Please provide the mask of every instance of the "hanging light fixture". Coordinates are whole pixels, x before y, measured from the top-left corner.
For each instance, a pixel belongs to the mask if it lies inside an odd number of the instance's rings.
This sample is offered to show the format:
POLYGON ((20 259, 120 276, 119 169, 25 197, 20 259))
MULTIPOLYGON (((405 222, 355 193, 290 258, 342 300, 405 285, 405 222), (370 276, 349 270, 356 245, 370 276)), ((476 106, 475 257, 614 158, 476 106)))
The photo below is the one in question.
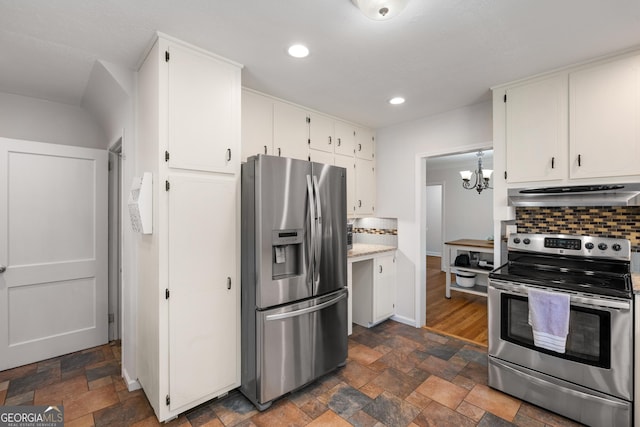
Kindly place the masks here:
POLYGON ((406 6, 409 0, 352 0, 353 4, 361 10, 364 15, 373 20, 386 20, 398 15, 406 6))
POLYGON ((489 183, 493 170, 487 169, 482 169, 482 158, 485 154, 481 151, 475 154, 478 157, 477 168, 475 172, 469 171, 470 170, 463 171, 459 171, 463 181, 462 184, 463 188, 470 190, 475 189, 479 194, 485 189, 492 189, 489 183), (473 185, 471 185, 471 181, 474 174, 475 174, 475 180, 473 185))

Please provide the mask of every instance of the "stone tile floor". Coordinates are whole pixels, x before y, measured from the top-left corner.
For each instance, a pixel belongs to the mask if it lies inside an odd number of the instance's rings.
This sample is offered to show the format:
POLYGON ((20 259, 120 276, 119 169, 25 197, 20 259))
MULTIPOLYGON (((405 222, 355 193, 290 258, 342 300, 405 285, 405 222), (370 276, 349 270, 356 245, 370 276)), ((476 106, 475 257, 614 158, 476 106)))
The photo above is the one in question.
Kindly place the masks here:
MULTIPOLYGON (((486 348, 392 321, 388 321, 371 329, 355 326, 349 341, 349 358, 346 366, 310 385, 275 402, 271 408, 260 414, 239 392, 234 391, 224 398, 205 403, 163 426, 349 426, 363 427, 404 426, 578 426, 574 422, 496 391, 487 386, 487 363, 486 348)), ((159 426, 158 422, 142 390, 129 392, 120 376, 120 347, 117 342, 17 368, 0 372, 0 405, 64 405, 66 427, 89 426, 159 426)))

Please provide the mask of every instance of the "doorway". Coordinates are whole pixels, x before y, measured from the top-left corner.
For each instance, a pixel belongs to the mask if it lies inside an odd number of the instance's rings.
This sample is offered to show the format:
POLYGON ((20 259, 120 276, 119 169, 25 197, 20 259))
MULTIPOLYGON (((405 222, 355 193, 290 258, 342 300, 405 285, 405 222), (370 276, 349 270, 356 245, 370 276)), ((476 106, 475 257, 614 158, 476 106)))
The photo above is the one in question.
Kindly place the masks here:
MULTIPOLYGON (((481 191, 463 189, 460 174, 461 169, 475 171, 477 167, 477 150, 464 153, 454 153, 425 158, 426 172, 423 212, 425 216, 426 314, 426 327, 435 331, 467 340, 483 345, 487 345, 487 310, 486 297, 453 291, 450 299, 445 298, 446 280, 443 263, 445 242, 460 239, 477 239, 484 240, 491 237, 493 230, 493 196, 490 189, 481 191)), ((492 169, 492 149, 483 150, 483 168, 492 169)), ((454 274, 451 282, 455 282, 454 274)))
POLYGON ((117 340, 121 338, 121 303, 121 288, 122 282, 121 278, 122 272, 121 241, 122 232, 121 219, 121 194, 122 172, 121 164, 122 150, 122 138, 119 138, 109 149, 108 212, 108 289, 108 318, 109 322, 108 333, 109 341, 117 340))

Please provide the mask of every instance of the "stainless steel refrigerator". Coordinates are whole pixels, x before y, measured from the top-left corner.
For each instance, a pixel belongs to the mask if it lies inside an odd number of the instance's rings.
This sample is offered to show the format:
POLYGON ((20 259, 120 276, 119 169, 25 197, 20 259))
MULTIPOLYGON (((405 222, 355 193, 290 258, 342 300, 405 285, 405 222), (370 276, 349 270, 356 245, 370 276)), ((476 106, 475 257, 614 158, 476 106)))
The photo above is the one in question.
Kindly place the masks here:
POLYGON ((242 392, 260 411, 269 407, 273 400, 310 382, 344 364, 347 356, 347 253, 346 210, 346 170, 340 167, 274 156, 259 155, 250 158, 242 166, 242 392))

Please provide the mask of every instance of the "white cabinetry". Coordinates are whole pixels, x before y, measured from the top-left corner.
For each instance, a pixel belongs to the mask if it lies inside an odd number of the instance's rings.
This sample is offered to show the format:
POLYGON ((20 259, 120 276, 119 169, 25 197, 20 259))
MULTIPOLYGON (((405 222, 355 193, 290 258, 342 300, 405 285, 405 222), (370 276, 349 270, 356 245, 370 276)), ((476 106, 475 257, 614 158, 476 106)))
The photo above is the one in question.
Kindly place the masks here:
POLYGON ((334 160, 335 165, 346 169, 347 207, 347 216, 350 217, 355 215, 357 211, 356 204, 355 187, 355 159, 353 155, 347 156, 336 154, 334 160))
POLYGON ((395 252, 387 252, 368 259, 351 261, 353 295, 352 304, 353 322, 362 326, 370 327, 394 315, 396 284, 395 252))
POLYGON ((567 75, 560 75, 511 88, 506 90, 506 131, 507 149, 506 153, 507 163, 508 182, 544 181, 565 178, 567 169, 567 113, 567 75))
POLYGON ((342 121, 336 121, 334 125, 334 150, 336 155, 341 155, 353 157, 356 137, 356 129, 354 126, 342 121))
POLYGON ((242 161, 246 161, 248 157, 259 154, 266 154, 271 155, 274 153, 273 146, 273 100, 263 95, 244 89, 242 91, 242 161))
POLYGON ((309 149, 318 150, 330 153, 334 153, 334 122, 332 118, 319 114, 315 114, 309 113, 309 149))
POLYGON ((358 128, 356 131, 355 152, 356 156, 361 159, 374 160, 375 138, 374 133, 370 130, 365 128, 358 128))
POLYGON ((640 56, 636 55, 588 66, 584 66, 574 71, 565 71, 505 88, 506 102, 504 115, 507 183, 531 183, 551 181, 558 183, 607 183, 636 180, 640 170, 640 119, 640 56))
POLYGON ((289 104, 282 102, 274 102, 274 155, 304 160, 308 160, 308 153, 309 127, 307 111, 289 104))
POLYGON ((239 236, 240 96, 240 66, 165 36, 160 35, 138 72, 138 171, 153 173, 153 234, 138 236, 139 267, 138 308, 138 378, 159 420, 164 421, 239 386, 240 308, 239 236))
POLYGON ((570 95, 570 178, 591 178, 636 175, 640 172, 640 56, 633 56, 598 66, 569 73, 570 95))
POLYGON ((355 162, 355 198, 356 214, 363 215, 372 215, 375 211, 375 191, 376 187, 375 176, 375 163, 371 160, 366 160, 356 157, 355 162))

